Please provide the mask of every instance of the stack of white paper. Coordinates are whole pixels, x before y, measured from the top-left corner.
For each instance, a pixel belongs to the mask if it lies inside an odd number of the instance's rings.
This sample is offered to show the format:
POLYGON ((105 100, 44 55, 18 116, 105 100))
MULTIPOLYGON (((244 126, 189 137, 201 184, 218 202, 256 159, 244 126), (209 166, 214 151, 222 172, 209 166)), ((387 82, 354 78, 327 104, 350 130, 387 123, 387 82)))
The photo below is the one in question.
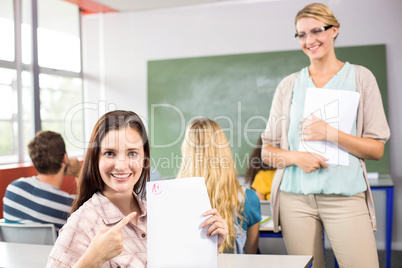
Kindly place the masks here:
POLYGON ((379 172, 368 172, 367 175, 368 180, 378 180, 379 178, 379 172))
MULTIPOLYGON (((351 130, 356 119, 356 115, 360 97, 360 93, 351 91, 326 89, 320 88, 307 88, 306 92, 303 118, 311 118, 311 114, 312 114, 325 121, 333 127, 345 133, 350 134, 351 130)), ((319 154, 329 159, 326 163, 334 165, 349 165, 349 157, 348 152, 331 142, 323 141, 307 141, 301 140, 299 144, 299 151, 311 152, 319 154)))
POLYGON ((204 178, 197 177, 195 178, 185 178, 148 182, 146 186, 147 194, 147 202, 148 220, 147 231, 148 235, 147 246, 147 266, 150 268, 162 267, 166 268, 170 267, 181 268, 212 268, 217 267, 217 236, 211 237, 206 236, 206 228, 202 229, 201 224, 208 218, 203 216, 203 213, 211 208, 209 199, 205 184, 204 178))
POLYGON ((273 229, 274 227, 274 225, 273 218, 270 216, 261 215, 262 219, 260 222, 260 228, 268 228, 273 229))

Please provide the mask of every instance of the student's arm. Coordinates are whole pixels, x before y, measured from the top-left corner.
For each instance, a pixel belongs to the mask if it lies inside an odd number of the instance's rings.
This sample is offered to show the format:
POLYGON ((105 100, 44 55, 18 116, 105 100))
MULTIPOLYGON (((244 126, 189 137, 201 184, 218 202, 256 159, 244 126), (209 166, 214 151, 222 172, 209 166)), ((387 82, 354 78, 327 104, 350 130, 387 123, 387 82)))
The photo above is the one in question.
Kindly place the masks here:
POLYGON ((218 235, 218 251, 221 246, 226 238, 228 234, 228 226, 226 222, 220 215, 217 209, 210 209, 204 213, 204 216, 212 215, 210 217, 204 221, 201 227, 202 228, 209 227, 207 231, 207 236, 211 237, 217 235, 218 235))
POLYGON ((260 201, 261 200, 266 200, 266 195, 263 194, 257 190, 255 190, 256 193, 260 201))
POLYGON ((65 173, 65 175, 74 177, 78 177, 81 169, 81 164, 77 158, 69 158, 68 161, 68 165, 67 169, 65 173))
POLYGON ((366 138, 358 137, 351 135, 345 133, 336 129, 327 123, 316 116, 312 115, 311 119, 302 118, 301 122, 305 123, 300 125, 300 134, 306 135, 304 138, 305 141, 329 141, 337 145, 352 154, 359 158, 366 159, 374 160, 378 160, 382 158, 384 151, 384 143, 371 138, 366 138))
POLYGON ((247 229, 247 237, 246 242, 244 248, 245 253, 250 254, 255 254, 257 253, 259 238, 259 228, 260 224, 259 222, 248 228, 247 229))
POLYGON ((104 229, 99 231, 91 242, 88 248, 78 261, 73 267, 76 268, 97 268, 102 266, 106 262, 118 255, 123 251, 123 245, 122 228, 128 224, 136 215, 136 211, 128 215, 124 218, 117 224, 113 227, 104 229))

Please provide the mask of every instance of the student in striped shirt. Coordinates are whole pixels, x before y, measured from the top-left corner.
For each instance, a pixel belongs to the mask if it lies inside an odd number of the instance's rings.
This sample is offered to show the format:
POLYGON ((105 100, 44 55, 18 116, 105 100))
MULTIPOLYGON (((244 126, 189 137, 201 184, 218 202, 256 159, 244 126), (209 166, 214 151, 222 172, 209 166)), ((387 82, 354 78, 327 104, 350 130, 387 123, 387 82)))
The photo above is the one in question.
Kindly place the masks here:
POLYGON ((38 175, 26 178, 21 178, 14 181, 8 185, 5 195, 3 199, 4 207, 3 215, 6 223, 53 223, 58 230, 65 224, 70 212, 75 196, 60 190, 64 175, 77 176, 80 169, 80 163, 75 159, 68 159, 63 138, 60 134, 50 131, 39 131, 28 145, 29 154, 38 175))

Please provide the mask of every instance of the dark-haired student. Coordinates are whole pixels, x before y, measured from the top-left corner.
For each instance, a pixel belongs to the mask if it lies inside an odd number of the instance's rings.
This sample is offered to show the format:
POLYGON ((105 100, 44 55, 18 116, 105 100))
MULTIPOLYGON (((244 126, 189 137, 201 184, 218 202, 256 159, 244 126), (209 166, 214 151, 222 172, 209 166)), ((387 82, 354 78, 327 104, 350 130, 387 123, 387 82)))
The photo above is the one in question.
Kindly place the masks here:
POLYGON ((70 212, 73 201, 75 196, 60 190, 65 175, 77 177, 80 167, 80 162, 75 158, 69 159, 66 152, 65 143, 61 135, 58 133, 50 131, 39 131, 28 145, 28 149, 29 155, 36 170, 38 175, 26 178, 21 178, 14 181, 8 185, 3 199, 4 207, 3 214, 6 223, 20 223, 24 224, 31 223, 53 223, 58 230, 65 224, 70 212))
POLYGON ((272 183, 275 173, 275 169, 268 165, 263 162, 261 157, 262 147, 262 140, 261 136, 260 136, 255 147, 250 155, 250 157, 246 171, 245 176, 245 183, 250 186, 255 191, 257 195, 260 200, 270 200, 272 183))

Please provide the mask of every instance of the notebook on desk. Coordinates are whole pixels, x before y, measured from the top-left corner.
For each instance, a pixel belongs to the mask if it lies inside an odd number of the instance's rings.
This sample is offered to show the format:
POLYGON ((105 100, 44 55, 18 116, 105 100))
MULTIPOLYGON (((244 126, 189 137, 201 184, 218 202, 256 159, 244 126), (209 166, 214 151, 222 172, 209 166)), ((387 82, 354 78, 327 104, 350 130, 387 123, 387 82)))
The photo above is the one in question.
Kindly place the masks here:
POLYGON ((270 201, 266 200, 260 200, 260 204, 261 214, 262 219, 260 223, 260 231, 273 231, 274 226, 272 217, 270 201))

